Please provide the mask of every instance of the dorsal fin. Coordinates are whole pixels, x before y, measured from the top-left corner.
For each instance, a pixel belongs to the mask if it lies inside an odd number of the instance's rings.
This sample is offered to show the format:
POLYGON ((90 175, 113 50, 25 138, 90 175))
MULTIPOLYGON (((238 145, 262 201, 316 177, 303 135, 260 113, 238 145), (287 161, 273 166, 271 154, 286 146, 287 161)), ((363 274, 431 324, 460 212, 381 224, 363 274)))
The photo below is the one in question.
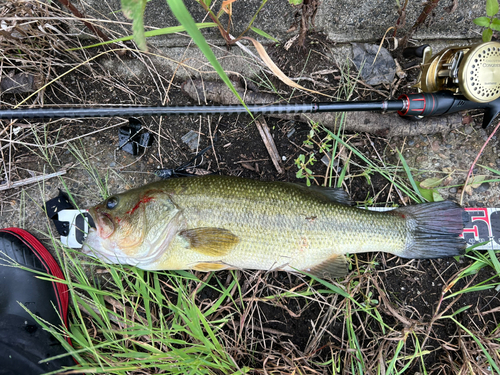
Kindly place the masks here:
POLYGON ((318 194, 325 196, 328 200, 342 204, 348 205, 352 205, 352 202, 348 194, 341 188, 334 188, 319 186, 311 186, 307 188, 313 191, 318 194))
POLYGON ((298 188, 304 192, 313 196, 319 199, 338 203, 346 205, 352 205, 352 202, 348 194, 341 188, 335 188, 313 185, 315 186, 307 186, 302 184, 296 183, 285 183, 292 185, 296 188, 298 188))

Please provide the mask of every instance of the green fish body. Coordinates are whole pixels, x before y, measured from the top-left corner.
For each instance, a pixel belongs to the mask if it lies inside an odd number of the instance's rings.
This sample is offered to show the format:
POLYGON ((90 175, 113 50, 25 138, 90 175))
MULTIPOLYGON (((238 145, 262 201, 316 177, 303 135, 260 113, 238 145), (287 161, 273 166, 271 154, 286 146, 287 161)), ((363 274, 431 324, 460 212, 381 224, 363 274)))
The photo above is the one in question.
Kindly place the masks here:
POLYGON ((351 207, 345 193, 337 189, 304 186, 286 182, 264 182, 241 178, 210 175, 202 177, 168 179, 115 195, 89 210, 96 224, 87 237, 83 250, 110 263, 131 264, 147 270, 168 270, 191 269, 206 271, 225 269, 300 270, 322 277, 337 277, 347 274, 346 254, 379 251, 391 253, 405 258, 438 258, 462 254, 466 244, 459 236, 462 232, 462 209, 452 201, 417 205, 386 212, 377 212, 351 207))

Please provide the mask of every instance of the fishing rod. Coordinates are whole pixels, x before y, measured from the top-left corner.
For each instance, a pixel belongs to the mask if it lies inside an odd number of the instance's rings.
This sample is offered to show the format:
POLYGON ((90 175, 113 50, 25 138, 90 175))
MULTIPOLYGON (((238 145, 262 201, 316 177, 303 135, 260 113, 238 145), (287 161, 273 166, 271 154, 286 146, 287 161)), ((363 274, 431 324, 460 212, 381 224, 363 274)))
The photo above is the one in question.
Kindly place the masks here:
POLYGON ((488 42, 468 47, 450 47, 433 56, 430 47, 426 45, 405 50, 405 55, 422 57, 421 71, 416 88, 418 93, 401 95, 397 100, 371 101, 351 101, 281 104, 226 105, 210 106, 115 106, 91 108, 38 108, 0 109, 0 119, 18 119, 33 118, 42 119, 129 116, 152 116, 218 114, 236 114, 241 113, 266 114, 304 113, 368 111, 397 112, 400 116, 414 118, 443 115, 465 110, 484 109, 483 128, 487 127, 500 112, 500 42, 488 42))
POLYGON ((420 93, 403 95, 397 100, 348 102, 328 102, 285 104, 256 104, 244 106, 239 105, 201 106, 158 106, 154 107, 128 106, 85 108, 37 108, 0 110, 0 119, 18 119, 33 118, 42 119, 69 118, 131 116, 147 116, 227 114, 247 113, 247 109, 253 114, 273 114, 367 111, 395 111, 403 117, 415 117, 420 118, 447 114, 465 110, 480 109, 485 109, 483 127, 488 126, 500 111, 500 98, 490 102, 482 103, 473 102, 465 97, 455 95, 449 91, 442 91, 435 93, 420 93))

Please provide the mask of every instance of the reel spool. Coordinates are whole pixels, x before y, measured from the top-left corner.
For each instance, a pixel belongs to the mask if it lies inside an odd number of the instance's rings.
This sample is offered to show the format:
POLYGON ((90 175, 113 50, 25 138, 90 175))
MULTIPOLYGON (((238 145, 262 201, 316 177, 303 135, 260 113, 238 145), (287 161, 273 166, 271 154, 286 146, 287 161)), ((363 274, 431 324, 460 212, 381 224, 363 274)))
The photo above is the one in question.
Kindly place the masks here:
POLYGON ((431 49, 428 45, 422 52, 423 58, 422 69, 419 83, 415 86, 420 92, 433 93, 438 91, 447 90, 464 96, 469 100, 479 103, 488 103, 500 97, 500 42, 488 42, 472 46, 446 48, 436 55, 431 57, 431 49))

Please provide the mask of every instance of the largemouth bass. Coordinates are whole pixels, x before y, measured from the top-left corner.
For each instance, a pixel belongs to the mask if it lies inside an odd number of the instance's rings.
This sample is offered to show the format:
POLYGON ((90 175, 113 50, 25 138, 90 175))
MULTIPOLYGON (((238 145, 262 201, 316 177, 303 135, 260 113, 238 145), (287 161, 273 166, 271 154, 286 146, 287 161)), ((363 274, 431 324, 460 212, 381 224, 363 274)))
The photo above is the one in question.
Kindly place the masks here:
POLYGON ((459 236, 463 230, 462 209, 457 204, 448 201, 415 205, 386 212, 375 212, 351 207, 346 193, 338 189, 305 186, 283 182, 264 182, 241 178, 210 175, 212 176, 169 179, 153 183, 112 196, 88 210, 97 225, 90 230, 82 250, 109 263, 129 264, 147 270, 172 270, 191 269, 203 271, 212 271, 225 269, 300 270, 322 277, 338 277, 347 274, 346 254, 381 251, 407 258, 440 258, 464 254, 465 242, 459 236))

